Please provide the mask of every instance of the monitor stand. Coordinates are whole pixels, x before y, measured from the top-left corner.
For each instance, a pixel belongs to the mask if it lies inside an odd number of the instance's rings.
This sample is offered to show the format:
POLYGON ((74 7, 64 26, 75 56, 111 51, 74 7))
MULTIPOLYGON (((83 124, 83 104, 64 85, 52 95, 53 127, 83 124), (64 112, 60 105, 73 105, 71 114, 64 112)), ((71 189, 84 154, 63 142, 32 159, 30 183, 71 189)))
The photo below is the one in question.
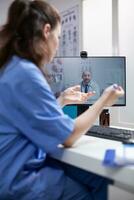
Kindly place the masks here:
POLYGON ((86 105, 81 105, 77 106, 77 116, 78 116, 84 112, 89 108, 89 105, 84 104, 86 105))
MULTIPOLYGON (((99 125, 104 126, 110 126, 110 114, 108 109, 104 109, 101 113, 99 117, 99 125)), ((78 106, 77 107, 77 116, 78 116, 87 110, 89 107, 88 105, 80 105, 78 106)))

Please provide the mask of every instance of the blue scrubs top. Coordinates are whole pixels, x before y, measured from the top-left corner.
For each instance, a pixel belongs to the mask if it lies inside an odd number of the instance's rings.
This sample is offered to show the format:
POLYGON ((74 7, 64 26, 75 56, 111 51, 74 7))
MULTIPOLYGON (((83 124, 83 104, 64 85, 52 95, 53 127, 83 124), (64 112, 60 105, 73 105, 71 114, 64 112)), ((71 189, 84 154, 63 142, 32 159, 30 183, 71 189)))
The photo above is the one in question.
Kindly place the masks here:
POLYGON ((32 200, 36 199, 41 200, 54 200, 59 199, 62 192, 65 179, 63 170, 58 167, 46 165, 45 164, 46 155, 52 154, 56 149, 58 144, 64 143, 74 129, 74 121, 62 112, 62 110, 58 104, 48 84, 39 68, 31 62, 25 59, 20 58, 17 56, 13 56, 7 64, 5 69, 0 71, 0 199, 8 200, 12 199, 16 200, 21 199, 27 200, 32 200), (40 148, 44 154, 41 154, 40 148))

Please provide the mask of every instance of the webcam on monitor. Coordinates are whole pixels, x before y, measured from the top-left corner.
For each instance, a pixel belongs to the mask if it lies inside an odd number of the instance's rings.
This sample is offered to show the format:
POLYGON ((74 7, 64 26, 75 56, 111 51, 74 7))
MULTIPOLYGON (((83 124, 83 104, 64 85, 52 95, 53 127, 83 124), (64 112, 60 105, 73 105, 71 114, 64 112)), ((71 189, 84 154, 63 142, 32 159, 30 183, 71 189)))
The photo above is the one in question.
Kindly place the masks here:
POLYGON ((88 56, 88 55, 87 51, 81 51, 80 53, 80 57, 83 58, 87 58, 88 56))

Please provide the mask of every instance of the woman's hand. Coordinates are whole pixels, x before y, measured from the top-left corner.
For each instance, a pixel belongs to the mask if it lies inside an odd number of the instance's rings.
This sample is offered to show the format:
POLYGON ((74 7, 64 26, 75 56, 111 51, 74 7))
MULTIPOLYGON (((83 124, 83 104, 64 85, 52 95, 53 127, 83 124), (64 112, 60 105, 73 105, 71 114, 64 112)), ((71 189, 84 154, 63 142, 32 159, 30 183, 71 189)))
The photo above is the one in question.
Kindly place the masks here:
POLYGON ((70 87, 63 91, 58 99, 57 99, 61 106, 63 106, 71 104, 81 104, 87 101, 89 97, 94 95, 95 93, 96 92, 92 92, 86 93, 80 92, 80 85, 75 85, 77 86, 70 87))
POLYGON ((114 84, 105 89, 102 95, 102 98, 106 99, 105 100, 105 106, 111 106, 115 103, 118 98, 124 95, 124 91, 122 87, 117 85, 118 84, 114 84))

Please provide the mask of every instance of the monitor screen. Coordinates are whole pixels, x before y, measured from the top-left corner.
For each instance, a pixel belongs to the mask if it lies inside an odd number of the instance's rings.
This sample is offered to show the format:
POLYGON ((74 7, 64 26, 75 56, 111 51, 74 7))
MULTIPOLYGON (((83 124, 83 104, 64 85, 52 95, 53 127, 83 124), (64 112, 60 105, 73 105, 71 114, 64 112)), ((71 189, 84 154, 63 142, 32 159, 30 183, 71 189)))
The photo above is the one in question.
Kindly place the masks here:
MULTIPOLYGON (((101 57, 95 56, 93 57, 82 58, 80 57, 55 57, 51 63, 46 66, 47 68, 47 79, 54 94, 58 97, 60 93, 61 92, 67 88, 75 85, 79 84, 81 88, 81 91, 84 92, 95 91, 95 95, 89 98, 87 102, 85 102, 85 105, 92 105, 100 96, 103 93, 104 89, 110 85, 115 83, 121 86, 122 86, 125 91, 125 93, 126 94, 126 61, 125 57, 121 56, 101 57)), ((125 95, 124 96, 119 98, 117 102, 115 102, 114 106, 125 106, 126 104, 126 95, 125 95)))

